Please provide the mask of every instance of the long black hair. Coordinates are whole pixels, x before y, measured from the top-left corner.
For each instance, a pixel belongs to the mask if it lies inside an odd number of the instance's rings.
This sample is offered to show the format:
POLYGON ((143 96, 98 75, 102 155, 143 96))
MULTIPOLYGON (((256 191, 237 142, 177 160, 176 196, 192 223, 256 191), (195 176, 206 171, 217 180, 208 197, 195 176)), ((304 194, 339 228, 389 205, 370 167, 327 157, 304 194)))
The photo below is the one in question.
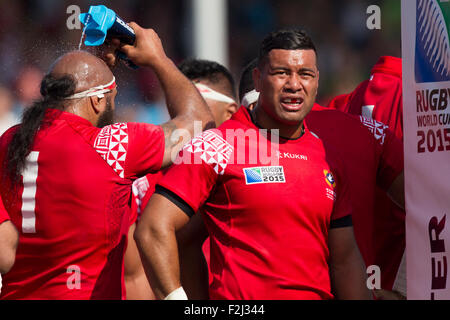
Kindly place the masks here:
POLYGON ((8 146, 4 163, 4 174, 3 179, 8 177, 13 187, 17 184, 24 169, 26 164, 26 158, 30 152, 33 145, 36 134, 40 127, 43 125, 45 113, 48 108, 63 109, 63 99, 75 93, 76 82, 72 75, 66 75, 55 77, 50 74, 46 74, 41 82, 40 91, 42 98, 36 101, 22 113, 22 122, 14 134, 10 143, 8 146))

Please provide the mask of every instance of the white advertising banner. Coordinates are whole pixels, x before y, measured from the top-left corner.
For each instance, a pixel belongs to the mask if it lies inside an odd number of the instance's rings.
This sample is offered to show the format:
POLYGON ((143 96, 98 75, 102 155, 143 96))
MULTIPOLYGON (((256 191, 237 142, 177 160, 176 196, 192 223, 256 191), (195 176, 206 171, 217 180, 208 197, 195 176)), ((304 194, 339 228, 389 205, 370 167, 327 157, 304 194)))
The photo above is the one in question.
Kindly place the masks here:
POLYGON ((402 47, 403 69, 403 111, 405 166, 407 289, 408 299, 420 299, 433 300, 450 299, 450 286, 448 282, 448 276, 450 252, 450 221, 446 221, 446 217, 450 212, 450 39, 450 0, 402 0, 402 47))

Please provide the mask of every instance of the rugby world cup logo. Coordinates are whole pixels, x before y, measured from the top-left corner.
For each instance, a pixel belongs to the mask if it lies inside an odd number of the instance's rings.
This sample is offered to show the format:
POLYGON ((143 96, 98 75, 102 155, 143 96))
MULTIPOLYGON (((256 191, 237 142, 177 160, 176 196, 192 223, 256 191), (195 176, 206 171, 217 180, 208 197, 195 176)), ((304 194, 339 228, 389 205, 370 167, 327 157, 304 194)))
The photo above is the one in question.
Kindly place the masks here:
POLYGON ((416 83, 450 81, 450 47, 449 42, 450 2, 447 0, 416 0, 416 37, 415 60, 415 77, 416 83))

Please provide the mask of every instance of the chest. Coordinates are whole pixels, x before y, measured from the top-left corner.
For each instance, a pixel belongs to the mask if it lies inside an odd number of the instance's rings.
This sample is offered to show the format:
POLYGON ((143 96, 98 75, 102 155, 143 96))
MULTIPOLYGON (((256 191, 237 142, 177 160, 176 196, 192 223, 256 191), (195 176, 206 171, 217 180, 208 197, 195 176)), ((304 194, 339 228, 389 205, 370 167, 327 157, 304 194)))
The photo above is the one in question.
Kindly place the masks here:
POLYGON ((273 219, 301 220, 305 218, 321 221, 329 221, 333 208, 336 195, 334 178, 324 152, 319 146, 300 145, 290 146, 279 145, 269 163, 263 156, 256 156, 254 162, 249 156, 243 163, 238 154, 233 154, 234 163, 228 165, 223 176, 222 175, 211 198, 214 205, 227 208, 227 212, 221 212, 232 216, 238 214, 242 218, 247 216, 252 219, 256 217, 265 218, 269 215, 273 219))

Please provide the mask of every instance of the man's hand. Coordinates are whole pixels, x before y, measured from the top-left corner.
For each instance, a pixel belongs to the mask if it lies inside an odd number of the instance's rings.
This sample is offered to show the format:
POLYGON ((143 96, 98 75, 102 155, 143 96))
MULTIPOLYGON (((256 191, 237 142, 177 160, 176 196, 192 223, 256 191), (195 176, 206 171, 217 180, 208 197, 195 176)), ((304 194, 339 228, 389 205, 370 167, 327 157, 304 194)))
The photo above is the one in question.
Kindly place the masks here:
POLYGON ((123 44, 117 39, 113 39, 100 47, 101 51, 100 55, 107 64, 111 67, 116 65, 118 59, 116 55, 116 51, 119 50, 124 53, 134 63, 139 66, 146 67, 152 67, 156 65, 161 61, 167 58, 163 48, 162 42, 156 32, 152 29, 144 29, 134 22, 130 22, 129 25, 135 32, 136 38, 134 45, 123 44))
POLYGON ((134 22, 130 22, 129 25, 135 32, 136 36, 136 40, 134 45, 121 44, 120 50, 125 53, 130 60, 134 63, 139 66, 149 67, 153 67, 163 60, 168 58, 165 53, 160 39, 156 32, 152 29, 144 29, 134 22))
POLYGON ((99 47, 98 46, 98 51, 97 55, 105 61, 110 68, 114 67, 117 63, 118 58, 116 55, 116 51, 119 50, 120 46, 121 45, 119 40, 117 39, 113 39, 107 43, 105 43, 99 47))

